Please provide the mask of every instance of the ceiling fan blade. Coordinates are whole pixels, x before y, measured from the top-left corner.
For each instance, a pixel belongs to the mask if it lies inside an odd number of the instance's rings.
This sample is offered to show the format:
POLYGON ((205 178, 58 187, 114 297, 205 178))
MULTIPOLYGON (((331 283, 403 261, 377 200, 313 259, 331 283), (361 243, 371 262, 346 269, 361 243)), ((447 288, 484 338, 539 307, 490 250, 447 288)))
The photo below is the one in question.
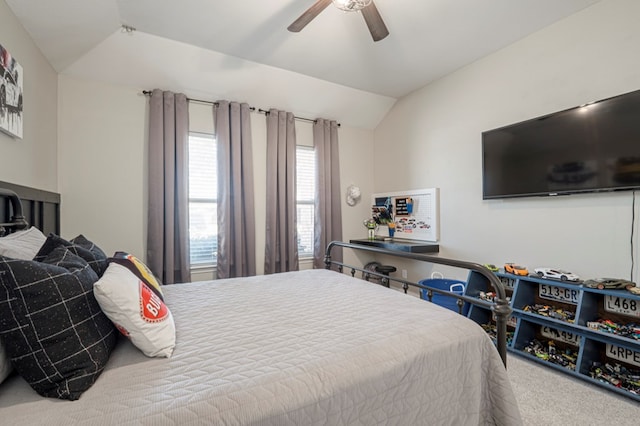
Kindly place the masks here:
POLYGON ((380 41, 390 34, 389 32, 374 2, 372 0, 371 4, 362 9, 361 12, 368 27, 374 42, 380 41))
POLYGON ((332 0, 318 0, 287 28, 291 32, 299 32, 309 23, 316 17, 330 4, 331 4, 332 0))

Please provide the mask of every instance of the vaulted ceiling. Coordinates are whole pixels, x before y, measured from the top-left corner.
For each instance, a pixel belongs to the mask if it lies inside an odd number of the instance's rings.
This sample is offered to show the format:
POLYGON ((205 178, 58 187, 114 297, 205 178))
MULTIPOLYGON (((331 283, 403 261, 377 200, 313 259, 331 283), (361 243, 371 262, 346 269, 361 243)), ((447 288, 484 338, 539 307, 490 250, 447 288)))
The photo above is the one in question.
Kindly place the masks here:
POLYGON ((312 5, 315 0, 68 0, 5 0, 57 72, 62 72, 124 25, 134 27, 137 31, 189 44, 223 54, 290 71, 367 92, 397 99, 447 74, 599 1, 589 0, 374 0, 390 32, 389 36, 378 42, 373 41, 360 13, 345 13, 330 5, 299 33, 288 32, 286 27, 312 5))

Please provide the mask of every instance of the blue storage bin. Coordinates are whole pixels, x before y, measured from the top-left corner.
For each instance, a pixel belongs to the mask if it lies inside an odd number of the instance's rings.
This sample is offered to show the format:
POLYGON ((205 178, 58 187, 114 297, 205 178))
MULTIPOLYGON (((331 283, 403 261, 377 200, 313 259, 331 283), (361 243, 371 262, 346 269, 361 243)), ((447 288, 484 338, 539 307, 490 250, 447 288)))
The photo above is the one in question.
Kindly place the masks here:
MULTIPOLYGON (((420 280, 418 284, 428 286, 439 289, 446 290, 458 295, 463 295, 466 286, 466 282, 458 280, 442 278, 431 278, 420 280)), ((457 298, 440 294, 434 291, 433 293, 432 302, 455 312, 458 312, 457 298)), ((421 289, 420 294, 422 299, 428 301, 428 289, 421 289)), ((466 316, 469 310, 469 303, 464 302, 462 314, 466 316)))

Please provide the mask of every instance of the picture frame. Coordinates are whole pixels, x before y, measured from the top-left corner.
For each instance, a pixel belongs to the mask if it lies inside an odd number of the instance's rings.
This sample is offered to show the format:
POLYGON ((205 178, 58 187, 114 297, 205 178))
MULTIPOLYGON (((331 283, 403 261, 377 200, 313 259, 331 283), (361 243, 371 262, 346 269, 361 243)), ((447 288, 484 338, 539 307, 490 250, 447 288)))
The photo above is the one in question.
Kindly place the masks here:
POLYGON ((23 68, 5 47, 0 44, 0 131, 4 132, 13 137, 22 139, 23 135, 23 68))

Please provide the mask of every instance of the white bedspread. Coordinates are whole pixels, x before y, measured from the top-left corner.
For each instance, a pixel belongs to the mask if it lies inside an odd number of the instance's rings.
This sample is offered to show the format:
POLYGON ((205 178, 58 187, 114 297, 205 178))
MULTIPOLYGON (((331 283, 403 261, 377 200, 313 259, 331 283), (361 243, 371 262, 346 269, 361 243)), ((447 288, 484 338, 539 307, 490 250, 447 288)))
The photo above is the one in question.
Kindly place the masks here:
POLYGON ((4 425, 138 424, 159 425, 377 425, 453 425, 521 425, 518 408, 503 365, 491 341, 477 324, 451 311, 410 296, 334 272, 315 270, 239 279, 165 286, 166 301, 175 318, 178 344, 171 359, 148 359, 126 340, 120 341, 103 375, 77 402, 61 401, 39 397, 20 377, 14 376, 0 386, 0 423, 4 425))

